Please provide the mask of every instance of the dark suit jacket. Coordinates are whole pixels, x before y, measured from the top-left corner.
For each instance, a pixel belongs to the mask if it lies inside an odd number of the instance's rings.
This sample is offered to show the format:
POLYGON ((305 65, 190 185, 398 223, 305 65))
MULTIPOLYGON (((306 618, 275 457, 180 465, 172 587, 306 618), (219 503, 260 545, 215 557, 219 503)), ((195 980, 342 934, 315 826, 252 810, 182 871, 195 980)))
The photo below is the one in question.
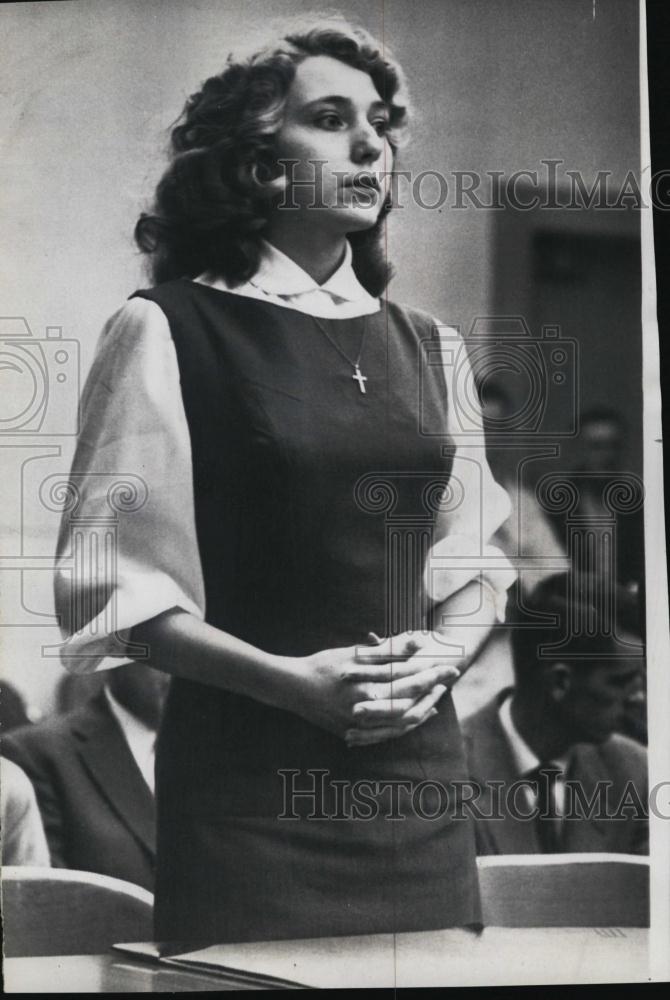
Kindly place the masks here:
POLYGON ((33 782, 43 820, 53 866, 96 872, 127 880, 153 891, 155 856, 155 809, 153 796, 136 764, 124 737, 102 692, 83 707, 41 723, 15 730, 2 739, 2 753, 21 767, 33 782))
MULTIPOLYGON (((478 818, 476 824, 478 854, 519 854, 540 852, 535 823, 522 820, 511 814, 504 793, 498 796, 493 788, 486 788, 485 782, 502 782, 503 791, 520 778, 515 770, 510 744, 499 720, 499 707, 509 690, 500 693, 480 710, 462 722, 470 778, 482 789, 476 801, 484 815, 491 814, 497 797, 503 819, 478 818)), ((622 804, 629 782, 632 782, 641 802, 647 808, 647 759, 644 747, 625 736, 613 735, 602 745, 578 744, 572 750, 568 781, 579 784, 588 801, 595 795, 598 782, 606 782, 607 803, 616 811, 622 804)), ((625 818, 607 819, 597 807, 590 818, 582 809, 580 818, 564 819, 562 826, 562 849, 567 852, 608 852, 645 854, 648 849, 648 825, 645 819, 633 818, 630 810, 620 809, 625 818)), ((526 807, 519 791, 520 807, 526 807)))

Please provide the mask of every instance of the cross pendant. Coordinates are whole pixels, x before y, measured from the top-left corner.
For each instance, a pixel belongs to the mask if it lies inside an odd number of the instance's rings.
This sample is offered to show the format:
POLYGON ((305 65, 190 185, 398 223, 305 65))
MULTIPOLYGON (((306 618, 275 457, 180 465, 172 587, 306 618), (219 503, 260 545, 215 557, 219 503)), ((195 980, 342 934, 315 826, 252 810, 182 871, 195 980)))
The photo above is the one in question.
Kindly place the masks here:
POLYGON ((361 393, 366 394, 366 389, 364 384, 368 377, 362 375, 359 365, 355 365, 355 374, 351 377, 358 382, 361 393))

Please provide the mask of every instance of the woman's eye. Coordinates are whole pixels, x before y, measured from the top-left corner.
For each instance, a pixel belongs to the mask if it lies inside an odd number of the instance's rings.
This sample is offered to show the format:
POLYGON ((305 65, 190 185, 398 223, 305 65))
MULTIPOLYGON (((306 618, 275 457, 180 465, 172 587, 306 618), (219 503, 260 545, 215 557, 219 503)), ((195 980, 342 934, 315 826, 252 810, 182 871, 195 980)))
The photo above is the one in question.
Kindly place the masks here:
POLYGON ((371 123, 377 134, 377 135, 382 136, 388 132, 390 125, 389 121, 386 119, 378 119, 371 123))
POLYGON ((341 117, 334 113, 329 113, 319 117, 317 120, 317 124, 327 129, 338 129, 343 123, 341 117))

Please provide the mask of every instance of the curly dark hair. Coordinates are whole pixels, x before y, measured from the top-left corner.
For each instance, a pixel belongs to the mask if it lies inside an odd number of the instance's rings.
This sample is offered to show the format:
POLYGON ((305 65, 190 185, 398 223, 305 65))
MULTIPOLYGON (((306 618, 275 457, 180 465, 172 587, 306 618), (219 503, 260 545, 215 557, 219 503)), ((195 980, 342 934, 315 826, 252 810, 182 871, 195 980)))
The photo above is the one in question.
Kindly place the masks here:
MULTIPOLYGON (((225 71, 206 80, 199 91, 190 97, 171 135, 171 161, 157 187, 152 211, 141 215, 135 227, 135 239, 141 251, 152 256, 152 277, 156 283, 209 271, 222 276, 231 287, 251 278, 259 267, 262 234, 274 204, 284 189, 284 182, 274 156, 274 138, 281 125, 286 98, 298 64, 309 56, 328 55, 369 74, 381 98, 388 104, 390 118, 389 143, 395 154, 409 114, 403 73, 368 32, 341 19, 329 18, 285 32, 278 40, 245 60, 228 59, 225 71)), ((354 269, 361 282, 372 295, 381 295, 391 275, 382 246, 383 222, 392 204, 388 197, 373 228, 350 234, 354 269)))

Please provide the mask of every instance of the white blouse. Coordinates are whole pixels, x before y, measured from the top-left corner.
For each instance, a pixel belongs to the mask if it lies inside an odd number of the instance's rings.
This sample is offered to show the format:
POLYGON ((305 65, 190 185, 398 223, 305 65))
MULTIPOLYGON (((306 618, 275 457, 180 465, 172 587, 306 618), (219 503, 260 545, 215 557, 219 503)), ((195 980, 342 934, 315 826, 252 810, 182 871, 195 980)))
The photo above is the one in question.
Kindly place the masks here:
MULTIPOLYGON (((203 620, 205 613, 204 583, 196 534, 190 437, 180 389, 179 366, 167 319, 157 303, 136 297, 126 302, 104 327, 82 397, 81 431, 69 481, 76 500, 76 522, 69 510, 64 512, 57 552, 56 609, 66 623, 74 606, 80 630, 68 635, 61 654, 64 665, 75 674, 105 669, 132 661, 119 634, 163 612, 178 606, 203 620), (115 482, 132 481, 137 502, 110 504, 110 487, 115 482), (112 516, 113 528, 102 545, 99 535, 112 516)), ((462 495, 451 510, 439 516, 435 543, 425 568, 425 584, 432 599, 440 602, 477 576, 493 590, 499 620, 503 621, 507 590, 516 575, 502 552, 489 541, 511 512, 507 494, 493 479, 485 457, 482 438, 468 436, 456 449, 452 474, 462 495)), ((353 271, 350 246, 339 269, 321 287, 289 257, 265 242, 261 265, 251 281, 234 288, 205 274, 196 281, 320 317, 347 318, 378 312, 381 303, 362 288, 353 271)), ((454 396, 459 387, 448 386, 447 429, 458 428, 454 396)), ((458 333, 448 330, 451 349, 458 333)))

